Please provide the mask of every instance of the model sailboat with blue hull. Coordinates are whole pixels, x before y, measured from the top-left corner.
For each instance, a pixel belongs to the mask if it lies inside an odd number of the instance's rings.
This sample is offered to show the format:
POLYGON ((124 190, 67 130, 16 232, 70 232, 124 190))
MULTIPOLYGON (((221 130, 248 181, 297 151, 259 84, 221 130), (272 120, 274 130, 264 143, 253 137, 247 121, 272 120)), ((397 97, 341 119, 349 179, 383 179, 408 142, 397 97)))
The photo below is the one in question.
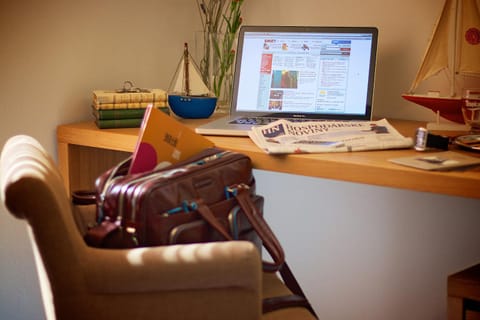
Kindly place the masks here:
POLYGON ((177 116, 188 119, 201 118, 209 118, 215 110, 217 99, 214 95, 204 83, 199 70, 189 53, 188 44, 185 43, 183 54, 169 89, 168 101, 171 109, 177 116))
POLYGON ((457 123, 463 123, 462 108, 465 104, 465 95, 469 93, 471 89, 480 87, 480 13, 476 0, 446 0, 421 66, 408 93, 401 95, 407 100, 432 110, 442 117, 457 123), (450 92, 442 95, 439 90, 433 90, 428 94, 418 94, 414 93, 420 83, 429 78, 440 73, 442 71, 447 71, 447 76, 450 92))

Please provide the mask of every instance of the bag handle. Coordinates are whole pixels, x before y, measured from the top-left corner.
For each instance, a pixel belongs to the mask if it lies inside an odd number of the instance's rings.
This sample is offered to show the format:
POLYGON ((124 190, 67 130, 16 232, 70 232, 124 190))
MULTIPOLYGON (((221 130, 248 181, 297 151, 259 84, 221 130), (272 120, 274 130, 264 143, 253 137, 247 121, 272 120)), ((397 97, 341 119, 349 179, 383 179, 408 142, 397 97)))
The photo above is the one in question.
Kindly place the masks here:
POLYGON ((219 222, 210 209, 203 201, 204 200, 198 200, 197 199, 195 208, 197 211, 207 223, 208 223, 217 231, 227 240, 233 240, 232 236, 231 236, 226 227, 219 222))
MULTIPOLYGON (((280 243, 262 216, 258 213, 257 209, 250 196, 248 185, 240 184, 229 187, 230 194, 231 194, 235 197, 240 207, 257 234, 262 241, 263 245, 274 261, 272 262, 263 261, 263 270, 267 272, 276 272, 280 270, 285 261, 285 257, 283 249, 280 243)), ((203 217, 203 219, 208 223, 227 240, 233 240, 232 236, 229 232, 226 226, 220 223, 214 215, 208 205, 204 203, 200 198, 194 201, 195 205, 194 209, 203 217)))
POLYGON ((91 205, 96 204, 96 195, 95 191, 81 190, 76 190, 78 191, 73 191, 71 195, 72 203, 75 205, 91 205))

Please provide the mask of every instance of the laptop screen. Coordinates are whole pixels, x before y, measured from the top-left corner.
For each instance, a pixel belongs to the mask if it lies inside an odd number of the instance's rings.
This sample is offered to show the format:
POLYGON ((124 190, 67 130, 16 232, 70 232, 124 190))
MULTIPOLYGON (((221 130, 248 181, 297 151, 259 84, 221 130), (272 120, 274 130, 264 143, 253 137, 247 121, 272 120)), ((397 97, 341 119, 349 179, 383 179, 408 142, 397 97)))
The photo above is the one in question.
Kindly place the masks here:
POLYGON ((359 119, 370 120, 371 116, 374 77, 378 31, 373 27, 305 27, 265 26, 243 26, 239 34, 232 106, 232 114, 259 114, 280 117, 316 118, 335 119, 359 119))

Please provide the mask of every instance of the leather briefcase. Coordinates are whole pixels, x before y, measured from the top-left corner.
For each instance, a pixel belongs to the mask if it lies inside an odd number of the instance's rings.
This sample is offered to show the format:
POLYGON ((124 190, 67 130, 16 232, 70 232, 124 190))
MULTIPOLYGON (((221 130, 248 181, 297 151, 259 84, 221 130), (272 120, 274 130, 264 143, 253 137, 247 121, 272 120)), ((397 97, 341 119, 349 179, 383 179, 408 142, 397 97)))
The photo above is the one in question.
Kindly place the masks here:
POLYGON ((264 299, 263 306, 264 313, 287 307, 305 307, 316 317, 314 311, 286 262, 283 250, 277 238, 263 218, 263 197, 256 194, 255 182, 250 158, 239 153, 210 148, 191 158, 174 165, 144 173, 127 175, 130 162, 129 158, 98 177, 95 184, 95 194, 77 192, 73 194, 72 199, 75 204, 97 203, 97 225, 88 230, 84 237, 88 245, 106 248, 124 248, 232 240, 246 240, 254 242, 259 249, 264 247, 271 257, 271 261, 263 261, 263 269, 267 272, 279 271, 285 283, 294 294, 264 299))
POLYGON ((86 232, 85 239, 90 246, 109 248, 124 248, 232 240, 247 240, 256 244, 259 249, 264 246, 274 262, 264 262, 264 270, 269 271, 277 271, 284 261, 284 252, 279 242, 263 218, 263 197, 255 193, 255 181, 250 158, 239 153, 210 148, 189 159, 174 165, 144 173, 127 175, 130 158, 101 175, 96 181, 97 225, 86 232))

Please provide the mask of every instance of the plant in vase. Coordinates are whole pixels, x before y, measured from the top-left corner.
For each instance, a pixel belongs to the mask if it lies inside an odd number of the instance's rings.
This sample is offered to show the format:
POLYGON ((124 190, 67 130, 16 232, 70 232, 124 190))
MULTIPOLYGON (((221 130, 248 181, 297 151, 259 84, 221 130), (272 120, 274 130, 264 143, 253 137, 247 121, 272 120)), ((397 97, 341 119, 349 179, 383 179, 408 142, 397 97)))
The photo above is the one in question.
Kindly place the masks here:
POLYGON ((202 56, 200 59, 200 71, 204 81, 217 97, 220 104, 229 104, 232 91, 232 81, 233 65, 235 58, 235 47, 237 34, 242 23, 241 8, 244 0, 196 0, 200 15, 203 28, 202 33, 202 56))

